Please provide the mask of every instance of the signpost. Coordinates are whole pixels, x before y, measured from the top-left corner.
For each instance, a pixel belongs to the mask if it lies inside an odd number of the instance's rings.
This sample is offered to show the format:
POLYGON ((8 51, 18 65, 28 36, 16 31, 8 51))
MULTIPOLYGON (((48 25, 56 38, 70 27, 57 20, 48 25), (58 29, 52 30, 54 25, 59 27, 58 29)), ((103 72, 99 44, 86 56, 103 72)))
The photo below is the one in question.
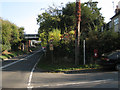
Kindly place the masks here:
POLYGON ((85 39, 83 42, 83 46, 84 58, 84 66, 86 64, 85 55, 85 39))
POLYGON ((53 51, 53 44, 50 44, 50 50, 53 51))
POLYGON ((52 42, 54 41, 52 40, 50 40, 49 48, 51 52, 51 54, 52 64, 54 62, 53 57, 53 50, 54 50, 52 42))

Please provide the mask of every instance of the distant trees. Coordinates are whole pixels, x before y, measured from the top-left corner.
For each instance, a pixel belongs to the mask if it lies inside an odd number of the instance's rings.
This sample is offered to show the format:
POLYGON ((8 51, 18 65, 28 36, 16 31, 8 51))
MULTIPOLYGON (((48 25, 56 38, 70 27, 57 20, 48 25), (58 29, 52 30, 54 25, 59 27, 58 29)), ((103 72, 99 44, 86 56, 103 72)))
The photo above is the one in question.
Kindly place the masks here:
POLYGON ((0 20, 2 23, 2 51, 7 50, 12 50, 10 49, 15 50, 17 50, 19 45, 23 38, 24 30, 24 28, 22 27, 19 28, 19 27, 7 20, 0 19, 0 20))

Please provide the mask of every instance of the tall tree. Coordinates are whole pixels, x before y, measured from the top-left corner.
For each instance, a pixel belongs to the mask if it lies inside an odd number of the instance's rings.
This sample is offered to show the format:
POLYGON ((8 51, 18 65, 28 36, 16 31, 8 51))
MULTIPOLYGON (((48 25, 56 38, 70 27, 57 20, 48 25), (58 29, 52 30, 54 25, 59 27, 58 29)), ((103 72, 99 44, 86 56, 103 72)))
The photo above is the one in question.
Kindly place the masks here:
POLYGON ((24 28, 20 28, 14 24, 7 20, 4 20, 0 18, 0 20, 2 23, 2 48, 3 52, 5 50, 11 50, 11 48, 15 50, 17 50, 19 45, 19 43, 22 39, 23 35, 24 30, 23 32, 24 28))
MULTIPOLYGON (((81 24, 81 31, 82 35, 83 33, 87 34, 89 32, 87 31, 94 30, 95 30, 97 26, 98 30, 100 30, 104 23, 104 19, 100 12, 101 9, 97 7, 97 3, 91 2, 92 3, 96 5, 91 5, 85 4, 88 3, 89 2, 86 2, 87 3, 83 3, 81 5, 81 21, 82 19, 81 24)), ((71 26, 73 30, 76 25, 76 24, 75 20, 76 22, 75 13, 75 3, 68 3, 65 8, 63 8, 64 23, 65 27, 70 28, 71 26)))
POLYGON ((10 45, 11 38, 11 33, 12 35, 11 31, 12 32, 11 26, 9 21, 3 21, 2 19, 2 48, 3 52, 5 50, 10 50, 11 48, 11 43, 10 45))

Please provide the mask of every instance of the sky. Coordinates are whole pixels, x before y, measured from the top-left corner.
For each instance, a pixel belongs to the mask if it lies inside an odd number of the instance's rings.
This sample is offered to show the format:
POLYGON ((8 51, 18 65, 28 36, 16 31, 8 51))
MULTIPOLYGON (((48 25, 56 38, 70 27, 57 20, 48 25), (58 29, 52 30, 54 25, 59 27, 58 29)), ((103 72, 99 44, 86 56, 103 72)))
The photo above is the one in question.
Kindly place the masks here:
MULTIPOLYGON (((19 27, 24 27, 25 29, 25 33, 28 34, 37 34, 38 32, 39 25, 37 25, 37 23, 36 19, 38 15, 39 14, 40 14, 45 10, 41 10, 41 8, 43 8, 47 9, 48 7, 53 5, 53 2, 56 6, 60 6, 60 5, 62 2, 64 7, 68 2, 74 2, 77 0, 0 0, 0 17, 1 17, 5 20, 9 20, 11 22, 15 24, 19 27)), ((116 7, 116 6, 120 0, 95 0, 91 0, 94 1, 98 1, 98 7, 103 9, 101 11, 103 17, 105 17, 105 21, 106 23, 109 22, 111 17, 115 14, 114 11, 116 7), (113 1, 114 1, 114 5, 113 2, 113 1)), ((82 3, 89 1, 90 0, 81 0, 82 3)))

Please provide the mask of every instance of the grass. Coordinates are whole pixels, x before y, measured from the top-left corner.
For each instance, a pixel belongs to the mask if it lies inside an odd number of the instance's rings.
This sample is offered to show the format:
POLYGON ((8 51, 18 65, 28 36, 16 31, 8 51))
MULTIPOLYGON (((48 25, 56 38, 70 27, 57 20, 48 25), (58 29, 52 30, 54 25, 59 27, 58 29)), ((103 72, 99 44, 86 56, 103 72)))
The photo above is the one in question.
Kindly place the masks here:
POLYGON ((43 56, 37 66, 39 68, 44 71, 53 71, 51 72, 58 71, 65 71, 78 70, 91 69, 98 69, 99 67, 99 65, 95 64, 79 65, 77 66, 73 65, 75 64, 63 62, 62 63, 58 63, 54 64, 49 61, 51 60, 45 60, 47 59, 43 56))
POLYGON ((2 55, 1 57, 0 55, 0 59, 6 59, 7 57, 2 55))
MULTIPOLYGON (((13 51, 9 53, 11 54, 6 53, 1 55, 0 58, 0 59, 5 60, 3 59, 8 59, 14 57, 25 54, 29 53, 26 51, 22 51, 18 50, 20 51, 13 51)), ((36 50, 40 48, 38 45, 36 48, 29 48, 33 51, 36 50)))
POLYGON ((14 52, 16 51, 14 51, 9 54, 6 53, 1 55, 0 58, 0 59, 5 60, 3 59, 7 59, 18 56, 18 55, 22 55, 26 52, 18 51, 14 52))

